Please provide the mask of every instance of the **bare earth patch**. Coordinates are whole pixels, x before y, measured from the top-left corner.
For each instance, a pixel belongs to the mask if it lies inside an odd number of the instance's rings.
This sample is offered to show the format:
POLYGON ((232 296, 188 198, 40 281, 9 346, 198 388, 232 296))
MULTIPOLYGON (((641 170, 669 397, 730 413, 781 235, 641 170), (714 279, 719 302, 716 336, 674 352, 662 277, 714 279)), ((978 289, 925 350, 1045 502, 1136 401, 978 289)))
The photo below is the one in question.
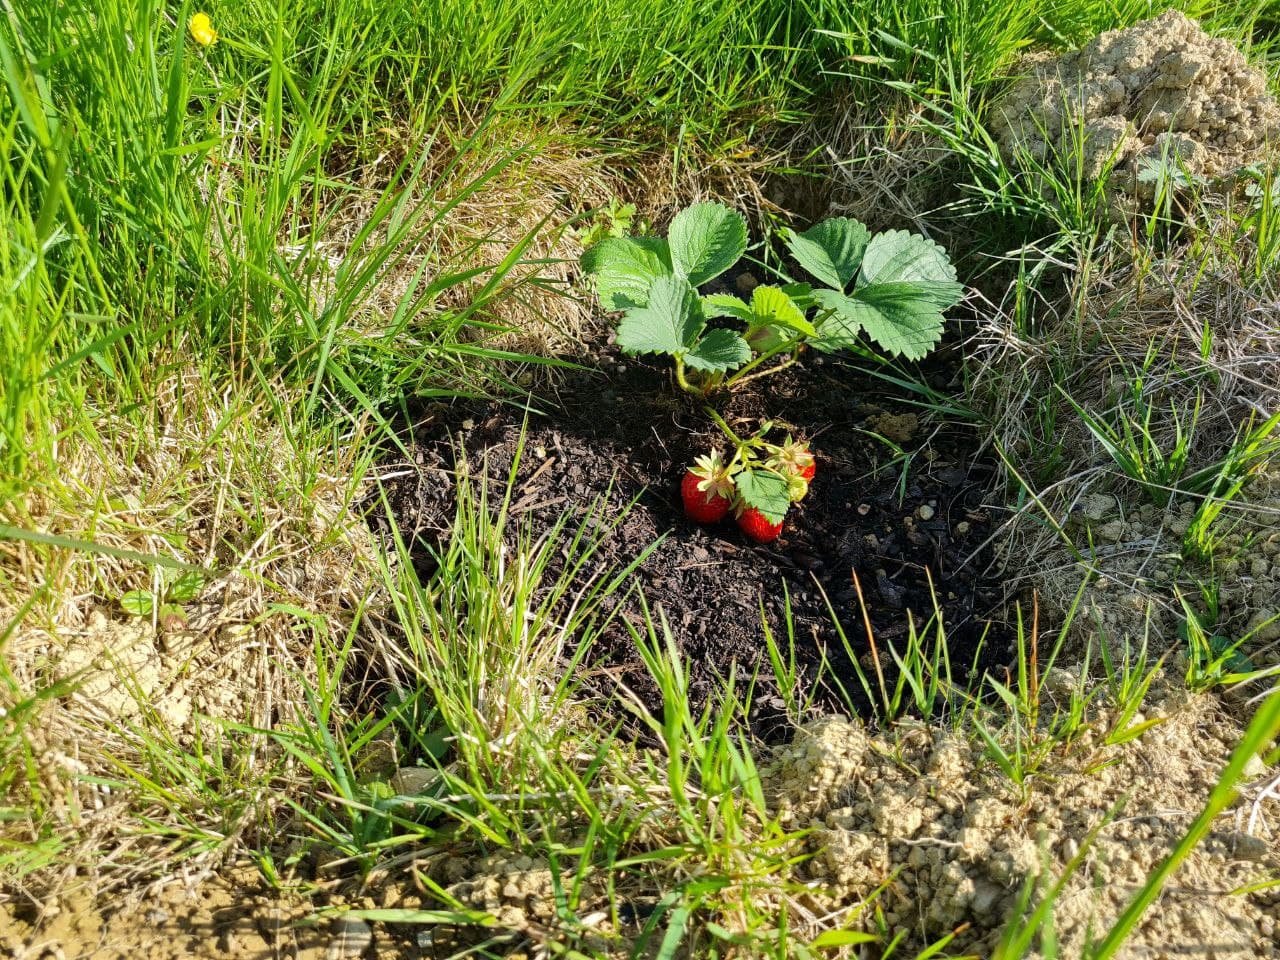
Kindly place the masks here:
MULTIPOLYGON (((314 904, 308 899, 269 891, 255 867, 241 866, 217 875, 173 879, 136 890, 118 902, 103 904, 86 895, 70 893, 42 905, 0 904, 0 954, 20 960, 139 960, 186 960, 190 958, 249 960, 284 957, 300 960, 343 960, 369 954, 392 959, 419 955, 404 951, 397 940, 376 934, 359 921, 339 919, 319 921, 312 919, 314 904)), ((340 897, 332 905, 341 908, 340 897)))
POLYGON ((1032 63, 1029 75, 1012 86, 995 112, 996 130, 1003 150, 1016 160, 1025 153, 1037 164, 1068 155, 1079 145, 1084 157, 1083 177, 1093 179, 1114 168, 1109 188, 1118 197, 1129 194, 1151 201, 1157 190, 1144 168, 1166 164, 1186 175, 1227 178, 1240 168, 1262 160, 1280 132, 1280 106, 1267 91, 1265 73, 1249 65, 1242 53, 1227 40, 1209 36, 1196 22, 1175 10, 1123 29, 1104 33, 1077 51, 1032 63))
MULTIPOLYGON (((1015 914, 1019 893, 1029 877, 1058 878, 1094 828, 1102 829, 1056 904, 1055 921, 1064 956, 1080 956, 1087 933, 1105 931, 1199 813, 1238 737, 1238 726, 1221 714, 1211 698, 1189 699, 1173 688, 1150 698, 1146 718, 1165 718, 1139 741, 1111 749, 1087 733, 1035 783, 1025 801, 970 741, 930 726, 899 727, 893 734, 871 737, 854 724, 826 720, 805 728, 781 755, 768 780, 788 826, 812 828, 809 848, 816 856, 800 870, 814 885, 812 909, 815 917, 852 909, 887 882, 881 902, 891 926, 919 945, 969 924, 954 946, 984 955, 995 947, 1003 924, 1015 914)), ((1263 825, 1247 833, 1241 810, 1222 816, 1210 837, 1179 870, 1122 955, 1131 957, 1175 955, 1193 946, 1219 957, 1272 957, 1280 906, 1274 892, 1248 895, 1231 892, 1280 868, 1280 846, 1274 802, 1263 825)), ((1248 773, 1258 779, 1266 769, 1257 762, 1248 773)))

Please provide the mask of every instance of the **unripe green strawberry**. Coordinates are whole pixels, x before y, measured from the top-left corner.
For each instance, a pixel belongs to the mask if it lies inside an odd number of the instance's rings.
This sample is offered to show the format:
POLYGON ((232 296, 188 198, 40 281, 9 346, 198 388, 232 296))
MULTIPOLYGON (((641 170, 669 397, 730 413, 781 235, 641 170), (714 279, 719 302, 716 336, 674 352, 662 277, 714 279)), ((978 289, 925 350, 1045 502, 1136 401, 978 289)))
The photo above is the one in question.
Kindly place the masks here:
POLYGON ((806 441, 794 441, 789 435, 782 446, 770 447, 772 454, 766 465, 787 478, 789 499, 794 503, 798 503, 807 495, 810 483, 816 472, 816 461, 806 441))
POLYGON ((804 499, 808 492, 809 488, 809 481, 801 474, 793 474, 787 478, 787 487, 789 500, 793 503, 797 503, 804 499))

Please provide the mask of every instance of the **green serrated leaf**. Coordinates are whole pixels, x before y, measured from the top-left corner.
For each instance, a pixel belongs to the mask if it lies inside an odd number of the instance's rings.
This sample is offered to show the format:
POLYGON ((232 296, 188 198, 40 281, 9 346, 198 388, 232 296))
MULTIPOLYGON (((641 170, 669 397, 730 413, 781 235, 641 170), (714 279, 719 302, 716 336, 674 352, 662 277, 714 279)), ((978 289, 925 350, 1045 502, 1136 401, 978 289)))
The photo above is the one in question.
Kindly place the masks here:
POLYGON ((617 344, 623 351, 636 354, 651 353, 682 354, 693 346, 705 326, 700 299, 688 280, 674 276, 665 276, 654 280, 646 295, 647 305, 627 310, 617 329, 617 344))
POLYGON ((840 217, 826 220, 799 234, 790 231, 786 238, 787 245, 798 262, 812 275, 829 287, 842 291, 856 274, 867 249, 870 233, 863 224, 850 218, 840 217))
POLYGON ((645 305, 650 287, 655 279, 673 274, 670 253, 666 241, 659 238, 627 238, 609 237, 599 242, 584 253, 581 261, 584 270, 595 276, 598 294, 605 309, 611 311, 622 310, 645 305))
POLYGON ((757 509, 772 523, 777 523, 782 521, 790 505, 790 500, 787 480, 779 474, 765 470, 744 470, 735 475, 734 480, 739 496, 746 505, 757 509))
POLYGON ((915 360, 923 358, 941 339, 944 320, 941 312, 958 298, 961 288, 956 283, 928 283, 918 282, 879 283, 858 288, 850 298, 861 306, 854 312, 864 331, 879 346, 892 354, 915 360))
POLYGON ((775 286, 762 285, 755 288, 752 296, 751 311, 753 318, 749 323, 754 328, 769 325, 775 325, 788 328, 806 336, 812 336, 816 334, 815 328, 805 317, 803 312, 785 291, 775 286))
POLYGON ((696 287, 728 270, 745 253, 747 240, 746 224, 741 215, 722 204, 711 202, 693 204, 679 213, 673 220, 669 233, 669 243, 672 265, 677 273, 687 276, 691 284, 696 287))
POLYGON ((152 592, 144 590, 133 590, 125 593, 119 599, 120 605, 124 611, 134 616, 143 617, 150 617, 154 611, 156 606, 155 596, 152 592))
POLYGON ((684 361, 691 367, 704 372, 715 373, 724 372, 737 369, 751 359, 752 352, 750 347, 740 334, 735 331, 726 329, 712 329, 684 355, 684 361))
POLYGON ((863 319, 868 310, 866 306, 835 290, 820 289, 813 292, 814 299, 819 306, 831 312, 817 323, 817 334, 808 341, 815 349, 825 352, 831 352, 852 347, 856 342, 863 328, 863 319))
POLYGON ((860 285, 906 281, 927 281, 955 284, 956 272, 942 247, 925 237, 902 230, 879 233, 867 244, 862 263, 860 285))
POLYGON ((750 306, 739 297, 729 294, 712 294, 702 298, 704 314, 708 319, 719 317, 732 317, 750 324, 753 314, 750 306))

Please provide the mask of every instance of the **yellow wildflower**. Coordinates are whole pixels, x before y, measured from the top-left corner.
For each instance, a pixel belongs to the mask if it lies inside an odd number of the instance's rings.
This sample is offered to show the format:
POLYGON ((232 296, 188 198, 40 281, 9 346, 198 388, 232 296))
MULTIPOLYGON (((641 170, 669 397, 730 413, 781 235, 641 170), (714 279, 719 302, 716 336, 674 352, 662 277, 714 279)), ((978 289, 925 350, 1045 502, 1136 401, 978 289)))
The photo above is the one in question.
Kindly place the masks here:
POLYGON ((209 46, 216 42, 218 35, 212 24, 210 17, 205 12, 197 12, 189 19, 189 31, 193 39, 203 46, 209 46))

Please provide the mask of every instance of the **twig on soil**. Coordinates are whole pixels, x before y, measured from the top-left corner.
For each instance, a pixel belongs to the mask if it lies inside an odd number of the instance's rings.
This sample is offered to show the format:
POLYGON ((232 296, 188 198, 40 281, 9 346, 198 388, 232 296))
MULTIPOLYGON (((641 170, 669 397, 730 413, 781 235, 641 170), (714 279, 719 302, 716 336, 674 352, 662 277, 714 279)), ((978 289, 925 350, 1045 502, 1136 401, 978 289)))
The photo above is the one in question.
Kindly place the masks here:
POLYGON ((546 459, 524 483, 521 487, 521 493, 528 493, 530 489, 540 477, 556 463, 557 457, 550 457, 546 459))
POLYGON ((950 848, 962 849, 964 845, 960 842, 946 840, 938 838, 930 838, 904 839, 896 838, 892 841, 894 842, 909 846, 938 846, 950 848))
POLYGON ((1250 811, 1244 832, 1248 835, 1253 836, 1257 825, 1262 816, 1263 804, 1267 799, 1280 800, 1280 772, 1269 781, 1258 789, 1258 793, 1250 806, 1250 811))

